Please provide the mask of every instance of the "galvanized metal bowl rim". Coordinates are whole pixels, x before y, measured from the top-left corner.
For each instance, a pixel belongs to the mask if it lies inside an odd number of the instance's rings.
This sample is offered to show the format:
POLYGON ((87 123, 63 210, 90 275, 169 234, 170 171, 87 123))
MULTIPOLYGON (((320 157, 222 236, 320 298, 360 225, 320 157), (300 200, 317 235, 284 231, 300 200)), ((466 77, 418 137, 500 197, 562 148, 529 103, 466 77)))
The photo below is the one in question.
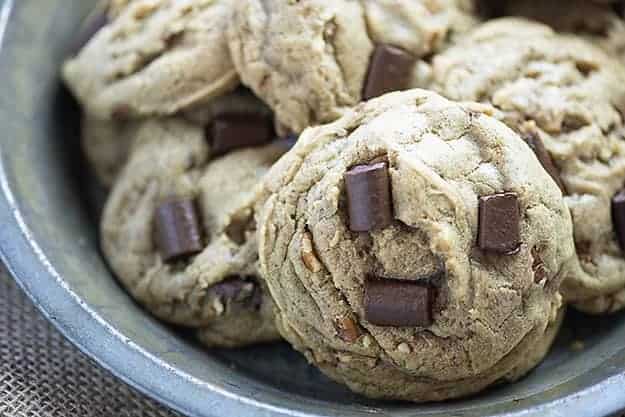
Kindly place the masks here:
MULTIPOLYGON (((47 318, 70 340, 80 349, 101 365, 135 388, 179 411, 192 416, 209 416, 206 405, 211 404, 210 416, 264 416, 268 417, 287 416, 311 417, 325 415, 322 410, 314 414, 272 406, 250 396, 245 397, 228 391, 184 373, 151 354, 119 332, 71 290, 35 240, 21 213, 5 168, 6 150, 0 147, 0 257, 19 284, 47 318), (50 314, 55 300, 70 301, 71 308, 63 312, 64 317, 58 317, 50 314), (97 328, 99 335, 97 339, 84 338, 84 328, 97 328), (130 373, 125 372, 128 363, 141 364, 142 372, 130 373), (176 377, 177 383, 166 386, 156 382, 169 380, 176 377)), ((603 366, 595 370, 604 378, 600 383, 577 390, 571 390, 564 396, 559 397, 555 394, 548 400, 534 404, 528 409, 496 414, 503 417, 579 415, 579 410, 584 410, 584 416, 598 416, 619 411, 625 404, 623 393, 625 377, 622 367, 616 369, 608 365, 609 358, 605 358, 603 366), (598 395, 601 399, 601 405, 597 406, 598 395)), ((0 47, 14 0, 5 0, 0 9, 0 47)), ((382 410, 371 409, 369 414, 385 415, 382 410)), ((0 49, 0 65, 2 56, 0 49)))

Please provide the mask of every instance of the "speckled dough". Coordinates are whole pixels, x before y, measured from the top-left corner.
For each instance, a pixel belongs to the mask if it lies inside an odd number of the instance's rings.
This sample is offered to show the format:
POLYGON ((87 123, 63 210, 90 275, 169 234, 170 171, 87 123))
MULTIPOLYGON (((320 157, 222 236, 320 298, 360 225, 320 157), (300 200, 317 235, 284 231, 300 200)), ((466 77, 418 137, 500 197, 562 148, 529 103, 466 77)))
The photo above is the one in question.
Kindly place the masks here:
POLYGON ((560 192, 523 141, 503 124, 480 112, 485 106, 459 105, 425 90, 389 94, 358 106, 336 122, 304 131, 296 146, 272 168, 266 178, 262 210, 257 208, 261 269, 276 303, 277 324, 282 335, 327 375, 370 397, 416 401, 442 400, 472 394, 497 381, 517 379, 538 363, 553 335, 545 331, 555 320, 562 301, 557 289, 575 259, 570 217, 560 192), (422 279, 442 268, 447 272, 437 283, 439 295, 434 306, 433 324, 428 327, 379 327, 364 318, 363 282, 366 275, 408 280, 422 279), (388 159, 395 219, 390 227, 369 233, 353 233, 348 230, 343 174, 351 167, 386 155, 388 159), (483 253, 476 247, 479 197, 505 191, 517 193, 521 211, 520 230, 522 243, 517 253, 508 256, 483 253), (358 337, 342 338, 339 322, 354 324, 358 337))
POLYGON ((132 141, 141 122, 131 121, 104 121, 86 116, 81 123, 81 140, 83 151, 90 166, 98 181, 103 185, 107 187, 111 187, 125 163, 132 147, 132 141))
MULTIPOLYGON (((470 13, 473 2, 466 0, 435 0, 431 1, 395 0, 315 0, 295 2, 284 0, 250 0, 237 3, 232 23, 229 27, 229 41, 232 58, 244 84, 250 86, 274 111, 280 123, 296 133, 311 125, 336 119, 348 108, 360 102, 369 62, 375 43, 390 43, 411 52, 418 58, 441 48, 452 31, 464 31, 475 21, 470 13)), ((423 65, 415 65, 414 84, 420 84, 425 75, 423 65)))
POLYGON ((585 41, 568 36, 558 35, 546 26, 519 19, 502 19, 485 24, 462 43, 435 58, 433 66, 436 83, 434 88, 454 100, 479 100, 492 104, 501 111, 501 116, 508 125, 524 134, 539 136, 552 156, 566 189, 565 200, 572 215, 575 239, 580 265, 565 282, 562 289, 564 297, 584 311, 597 313, 614 311, 625 306, 625 260, 616 240, 611 218, 611 197, 625 185, 625 149, 623 116, 625 112, 625 68, 585 41))
POLYGON ((216 346, 236 346, 273 340, 278 337, 273 322, 273 304, 257 274, 257 250, 253 206, 257 196, 256 187, 260 178, 285 149, 280 144, 236 151, 209 162, 210 150, 205 138, 203 128, 181 118, 148 120, 141 127, 135 139, 134 150, 107 202, 101 224, 102 246, 106 258, 121 282, 139 302, 158 317, 171 323, 198 328, 203 342, 216 346), (187 260, 171 264, 164 263, 153 241, 154 210, 162 200, 172 196, 196 198, 205 238, 206 247, 201 253, 187 260), (231 277, 244 277, 255 282, 262 291, 262 302, 259 308, 253 308, 248 304, 225 299, 211 290, 213 286, 231 277))
MULTIPOLYGON (((136 121, 100 120, 85 115, 82 122, 82 146, 88 162, 100 183, 108 187, 112 186, 117 176, 127 160, 132 148, 132 143, 136 135, 138 127, 142 125, 145 121, 136 121)), ((216 98, 208 104, 188 109, 181 113, 182 117, 201 126, 208 126, 217 116, 233 113, 251 114, 271 117, 271 110, 246 89, 240 88, 232 92, 216 98)))
POLYGON ((518 16, 537 20, 551 26, 558 31, 569 32, 585 38, 601 47, 613 56, 618 56, 625 64, 625 20, 615 12, 614 8, 607 2, 594 2, 587 0, 516 0, 500 2, 504 6, 502 11, 505 15, 518 16))
POLYGON ((120 13, 109 24, 100 30, 76 56, 66 62, 63 68, 63 75, 67 84, 91 116, 103 120, 155 115, 167 115, 200 103, 205 103, 238 85, 238 79, 228 52, 225 30, 230 18, 232 1, 222 0, 135 0, 126 5, 117 6, 114 13, 120 13))

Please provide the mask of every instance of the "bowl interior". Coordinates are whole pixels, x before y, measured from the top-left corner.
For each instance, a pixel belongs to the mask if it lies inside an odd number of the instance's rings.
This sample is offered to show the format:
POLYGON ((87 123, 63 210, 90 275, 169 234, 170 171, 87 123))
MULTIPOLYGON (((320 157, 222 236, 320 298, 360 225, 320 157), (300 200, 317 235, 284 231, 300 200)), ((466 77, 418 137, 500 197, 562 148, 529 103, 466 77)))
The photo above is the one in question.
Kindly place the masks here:
MULTIPOLYGON (((103 195, 93 184, 83 163, 78 142, 79 109, 58 81, 58 68, 83 16, 93 7, 95 1, 50 0, 45 2, 22 0, 14 3, 0 59, 2 93, 0 97, 0 185, 7 196, 0 204, 0 241, 4 257, 27 291, 58 326, 82 348, 127 381, 165 402, 192 415, 205 416, 232 414, 239 416, 264 415, 359 416, 375 414, 386 416, 469 416, 514 415, 529 407, 538 415, 551 415, 550 404, 568 402, 576 395, 581 398, 595 383, 617 376, 625 363, 625 314, 593 318, 569 310, 564 328, 549 356, 542 365, 518 383, 495 388, 469 399, 438 404, 422 405, 370 401, 354 394, 324 377, 284 343, 236 350, 204 350, 183 332, 161 324, 138 307, 113 279, 98 251, 97 218, 103 195)), ((624 398, 609 401, 577 403, 576 407, 588 407, 587 415, 603 415, 625 404, 624 398)), ((0 11, 0 38, 3 17, 0 11)))

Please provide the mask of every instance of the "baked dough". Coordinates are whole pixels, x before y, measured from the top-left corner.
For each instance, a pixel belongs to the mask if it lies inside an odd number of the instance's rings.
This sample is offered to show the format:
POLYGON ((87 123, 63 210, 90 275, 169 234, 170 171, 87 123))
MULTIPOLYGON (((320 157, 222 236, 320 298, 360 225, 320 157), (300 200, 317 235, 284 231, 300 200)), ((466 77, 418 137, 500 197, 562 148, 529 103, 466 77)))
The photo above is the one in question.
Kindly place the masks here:
POLYGON ((211 151, 202 126, 178 117, 149 120, 140 126, 134 139, 133 152, 111 193, 106 205, 101 223, 101 238, 104 255, 120 281, 135 299, 156 316, 170 323, 199 329, 202 339, 207 345, 231 347, 274 340, 278 338, 273 322, 273 304, 257 271, 257 249, 253 208, 257 197, 257 182, 285 150, 281 143, 234 151, 219 158, 210 160, 211 151), (153 239, 155 211, 161 202, 173 196, 194 198, 198 209, 206 245, 199 254, 173 263, 164 262, 153 239))
POLYGON ((560 35, 547 26, 522 19, 507 18, 487 22, 456 46, 435 57, 433 64, 434 82, 433 88, 449 98, 459 100, 478 100, 500 109, 500 118, 524 136, 539 138, 551 156, 566 191, 565 200, 573 219, 575 240, 580 266, 564 282, 562 292, 566 300, 585 312, 595 313, 612 312, 625 307, 625 259, 617 241, 611 217, 611 199, 625 185, 625 130, 623 118, 625 114, 625 67, 588 42, 572 36, 560 35))
POLYGON ((228 51, 225 31, 230 18, 232 2, 227 0, 135 0, 126 5, 122 3, 110 10, 119 14, 95 34, 81 50, 63 65, 64 80, 90 116, 102 120, 123 119, 159 115, 169 115, 190 107, 203 104, 235 88, 239 81, 228 51))
MULTIPOLYGON (((412 90, 388 94, 360 105, 335 122, 306 130, 293 149, 270 170, 264 181, 262 208, 257 209, 260 267, 275 300, 277 323, 281 335, 330 377, 369 397, 423 402, 450 399, 477 392, 496 381, 511 381, 526 373, 543 358, 550 343, 561 302, 558 287, 575 260, 570 216, 560 191, 519 136, 488 114, 487 106, 457 104, 425 90, 412 90), (344 176, 351 167, 387 159, 394 216, 389 227, 368 232, 350 231, 344 176), (373 324, 367 317, 366 281, 373 274, 381 280, 432 286, 438 294, 432 304, 432 324, 403 327, 373 324), (478 248, 478 198, 505 192, 514 194, 518 200, 520 245, 510 254, 496 254, 478 248)), ((400 293, 387 304, 402 301, 400 293)))
MULTIPOLYGON (((137 134, 137 129, 145 121, 137 120, 102 120, 85 115, 82 122, 82 147, 88 162, 100 183, 107 187, 111 187, 127 160, 132 148, 132 143, 137 134)), ((247 114, 269 118, 273 117, 269 108, 252 94, 248 89, 239 88, 232 92, 216 98, 207 104, 190 108, 180 113, 181 117, 200 126, 207 127, 217 117, 229 114, 247 114)))

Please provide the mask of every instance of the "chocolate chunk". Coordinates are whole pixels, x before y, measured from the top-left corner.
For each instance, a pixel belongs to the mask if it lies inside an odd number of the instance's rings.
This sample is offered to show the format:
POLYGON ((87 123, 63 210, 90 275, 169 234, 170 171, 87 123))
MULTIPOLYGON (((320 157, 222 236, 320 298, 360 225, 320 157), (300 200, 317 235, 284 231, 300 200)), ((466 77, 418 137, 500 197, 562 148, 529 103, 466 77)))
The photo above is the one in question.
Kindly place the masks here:
POLYGON ((612 5, 613 9, 618 16, 622 18, 625 18, 625 0, 621 0, 621 1, 614 2, 612 5))
POLYGON ((207 135, 210 139, 212 146, 212 150, 214 154, 223 154, 231 150, 239 148, 257 146, 268 143, 274 136, 272 124, 269 118, 254 114, 232 113, 218 116, 207 129, 207 135))
POLYGON ((614 230, 621 249, 625 251, 625 189, 622 189, 613 196, 612 201, 611 207, 613 228, 614 230))
POLYGON ((156 242, 162 257, 165 262, 173 262, 200 252, 203 248, 201 233, 195 203, 192 199, 178 199, 176 200, 168 200, 157 207, 155 215, 156 238, 156 242))
POLYGON ((376 48, 371 58, 367 77, 362 97, 366 100, 379 96, 392 91, 403 90, 409 88, 411 76, 416 62, 416 58, 407 52, 399 48, 386 44, 379 44, 376 48))
POLYGON ((383 162, 367 165, 359 165, 346 172, 345 177, 349 217, 349 229, 356 232, 364 232, 384 228, 390 225, 393 219, 390 183, 387 164, 383 162))
POLYGON ((207 294, 214 296, 220 299, 225 303, 238 303, 247 308, 258 310, 262 304, 262 291, 253 280, 237 276, 229 277, 222 281, 212 286, 208 289, 207 294))
POLYGON ((78 33, 72 42, 67 55, 73 56, 77 55, 80 51, 93 37, 97 32, 109 23, 108 14, 108 7, 102 7, 90 14, 87 18, 80 29, 78 33))
POLYGON ((533 151, 547 173, 551 176, 563 193, 567 192, 566 191, 565 187, 560 177, 559 172, 553 161, 551 156, 546 149, 540 137, 536 133, 533 132, 522 135, 525 141, 533 151))
POLYGON ((353 343, 360 337, 361 333, 357 325, 352 318, 348 317, 337 317, 334 322, 334 326, 340 339, 348 343, 353 343))
POLYGON ((432 322, 432 306, 435 293, 431 287, 418 282, 368 277, 365 282, 364 307, 366 320, 374 325, 399 327, 412 326, 428 327, 432 322))
POLYGON ((480 197, 479 204, 479 224, 478 245, 481 250, 503 254, 513 254, 519 249, 520 243, 520 232, 519 227, 520 217, 520 213, 518 201, 516 194, 512 193, 501 193, 488 196, 480 197))

